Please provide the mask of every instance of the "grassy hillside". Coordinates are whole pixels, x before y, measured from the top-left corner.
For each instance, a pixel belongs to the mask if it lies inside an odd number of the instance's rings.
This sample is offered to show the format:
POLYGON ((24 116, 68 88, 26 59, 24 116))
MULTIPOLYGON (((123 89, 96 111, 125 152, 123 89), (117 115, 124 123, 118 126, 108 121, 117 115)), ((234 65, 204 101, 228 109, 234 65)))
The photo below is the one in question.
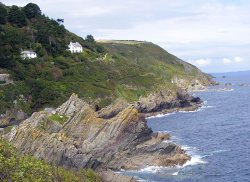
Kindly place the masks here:
POLYGON ((210 77, 206 74, 201 72, 198 68, 188 63, 183 61, 160 47, 154 44, 149 42, 135 41, 100 41, 98 43, 104 47, 107 52, 120 60, 126 61, 126 63, 138 66, 145 73, 139 75, 149 75, 150 83, 153 88, 158 87, 170 89, 175 87, 172 83, 173 78, 177 77, 181 79, 185 80, 186 83, 191 85, 192 81, 199 80, 202 84, 206 84, 210 82, 210 77))
POLYGON ((69 169, 65 169, 61 167, 58 167, 46 164, 46 163, 31 156, 27 155, 22 155, 17 152, 15 148, 14 148, 7 142, 4 139, 0 138, 0 181, 9 181, 16 182, 25 181, 48 182, 99 182, 100 180, 93 170, 89 169, 85 169, 80 171, 76 171, 69 169))
POLYGON ((208 78, 195 67, 178 59, 158 46, 151 43, 135 41, 105 41, 97 42, 90 36, 84 39, 66 30, 62 24, 43 15, 40 9, 37 5, 31 3, 22 8, 14 6, 7 7, 0 3, 0 73, 9 73, 15 84, 4 85, 0 85, 0 113, 5 113, 5 111, 14 108, 21 109, 29 114, 46 106, 55 107, 62 103, 74 92, 87 101, 95 101, 99 108, 103 107, 111 103, 115 98, 123 98, 129 101, 136 101, 140 96, 144 96, 155 90, 165 88, 174 90, 177 86, 171 83, 171 79, 175 77, 186 79, 187 83, 194 79, 206 80, 208 78), (81 43, 84 49, 83 53, 72 54, 66 50, 67 44, 71 41, 77 41, 81 43), (27 60, 20 59, 20 50, 31 48, 38 53, 38 58, 27 60))

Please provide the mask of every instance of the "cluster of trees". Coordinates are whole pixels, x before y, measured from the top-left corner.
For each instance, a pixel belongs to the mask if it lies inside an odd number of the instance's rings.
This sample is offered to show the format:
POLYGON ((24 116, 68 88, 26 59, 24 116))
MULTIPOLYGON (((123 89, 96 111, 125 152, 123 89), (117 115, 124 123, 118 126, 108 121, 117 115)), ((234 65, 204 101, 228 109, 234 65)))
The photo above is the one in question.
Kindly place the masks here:
POLYGON ((67 48, 67 44, 71 41, 76 41, 81 43, 85 47, 92 51, 100 53, 104 52, 104 48, 96 43, 94 37, 91 35, 87 35, 85 39, 83 39, 72 34, 66 30, 62 23, 65 20, 61 19, 53 20, 43 15, 38 5, 30 3, 23 7, 22 8, 14 5, 10 7, 5 6, 4 4, 0 3, 0 34, 0 40, 2 39, 0 47, 6 45, 11 46, 7 49, 12 49, 11 52, 14 53, 20 52, 20 48, 30 47, 30 44, 32 44, 34 50, 37 51, 40 57, 48 55, 57 56, 63 54, 67 48), (9 37, 15 37, 11 40, 7 40, 6 33, 8 33, 9 37), (12 26, 15 28, 10 28, 9 23, 12 26), (22 29, 18 29, 18 28, 26 27, 22 29), (9 24, 5 24, 8 22, 9 24))
POLYGON ((66 30, 62 24, 56 20, 51 19, 42 14, 41 10, 36 4, 30 3, 22 8, 15 6, 8 7, 0 3, 0 71, 3 69, 9 72, 15 81, 15 85, 11 85, 0 88, 0 113, 3 113, 7 110, 13 107, 13 101, 17 99, 21 95, 31 98, 25 107, 25 108, 29 108, 29 113, 47 105, 52 106, 56 106, 62 103, 72 92, 76 92, 75 89, 79 86, 66 87, 66 78, 70 80, 69 82, 77 80, 76 79, 73 72, 75 72, 71 67, 75 64, 85 61, 95 59, 103 54, 104 48, 96 43, 95 38, 91 35, 87 35, 84 39, 73 34, 66 30), (72 54, 68 51, 66 51, 69 41, 77 41, 87 50, 80 54, 72 54), (39 58, 31 60, 22 60, 20 57, 20 49, 28 49, 31 47, 37 53, 39 58), (72 88, 71 91, 67 89, 72 88))
POLYGON ((30 3, 25 6, 26 7, 20 8, 19 7, 14 5, 10 7, 6 7, 5 5, 1 3, 0 6, 0 24, 5 24, 8 22, 19 27, 26 26, 27 24, 27 19, 30 19, 38 16, 41 15, 41 11, 39 7, 36 4, 30 3))

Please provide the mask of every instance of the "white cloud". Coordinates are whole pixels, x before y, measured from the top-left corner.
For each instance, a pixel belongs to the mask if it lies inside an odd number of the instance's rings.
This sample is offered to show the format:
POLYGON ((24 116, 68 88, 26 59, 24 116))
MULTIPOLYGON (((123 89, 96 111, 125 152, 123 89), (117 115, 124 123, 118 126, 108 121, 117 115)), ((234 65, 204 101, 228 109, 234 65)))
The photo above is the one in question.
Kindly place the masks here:
POLYGON ((243 59, 240 57, 234 57, 234 61, 237 63, 239 63, 243 62, 243 59))
POLYGON ((233 61, 232 60, 227 58, 223 58, 222 62, 225 64, 231 64, 233 61))
POLYGON ((211 60, 209 59, 199 59, 194 62, 197 64, 197 65, 202 67, 207 66, 211 64, 211 60))
POLYGON ((222 63, 226 64, 230 64, 239 63, 243 62, 243 59, 240 57, 235 57, 231 59, 228 58, 224 58, 222 59, 222 63))

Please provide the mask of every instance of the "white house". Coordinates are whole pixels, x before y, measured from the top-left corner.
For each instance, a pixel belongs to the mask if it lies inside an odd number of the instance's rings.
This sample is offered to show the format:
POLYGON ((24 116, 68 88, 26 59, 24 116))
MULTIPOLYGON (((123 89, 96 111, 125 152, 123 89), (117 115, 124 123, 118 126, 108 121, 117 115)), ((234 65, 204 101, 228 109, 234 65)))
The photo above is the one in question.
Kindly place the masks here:
POLYGON ((78 53, 83 51, 83 49, 80 43, 76 42, 70 42, 69 46, 68 44, 69 49, 68 50, 72 52, 70 53, 78 53))
POLYGON ((35 52, 28 50, 24 50, 26 51, 22 51, 21 54, 22 59, 27 59, 36 58, 37 56, 36 52, 35 52))

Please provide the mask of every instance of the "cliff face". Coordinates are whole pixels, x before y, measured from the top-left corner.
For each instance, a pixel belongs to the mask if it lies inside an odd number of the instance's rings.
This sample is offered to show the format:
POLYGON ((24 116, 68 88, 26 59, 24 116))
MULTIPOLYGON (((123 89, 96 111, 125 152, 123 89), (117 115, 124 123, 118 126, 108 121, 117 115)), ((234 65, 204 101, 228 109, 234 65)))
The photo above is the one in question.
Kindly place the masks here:
POLYGON ((136 106, 130 105, 121 111, 115 116, 108 119, 101 118, 88 104, 83 101, 74 93, 68 101, 63 104, 54 112, 50 113, 43 111, 35 113, 29 118, 22 122, 19 126, 15 126, 10 132, 3 136, 22 152, 31 154, 48 162, 64 166, 79 168, 85 167, 98 168, 123 169, 136 169, 144 167, 148 165, 169 166, 184 164, 189 158, 180 147, 172 143, 163 141, 169 139, 169 135, 158 133, 153 133, 151 129, 147 126, 144 116, 140 114, 136 106))
MULTIPOLYGON (((148 116, 156 115, 161 113, 168 113, 176 111, 185 110, 194 110, 201 106, 202 102, 202 100, 198 97, 194 97, 189 94, 185 91, 180 89, 176 91, 177 92, 170 90, 162 90, 156 91, 151 93, 145 97, 140 97, 138 101, 134 103, 135 107, 137 108, 138 112, 147 117, 148 116)), ((104 108, 99 111, 98 112, 99 117, 105 118, 107 119, 113 117, 118 114, 118 113, 130 105, 125 100, 117 99, 117 100, 113 102, 115 103, 109 105, 109 106, 104 108)))
POLYGON ((197 98, 190 95, 186 92, 182 90, 179 90, 175 92, 167 90, 160 90, 162 91, 155 92, 151 94, 147 97, 143 97, 139 99, 138 104, 139 111, 148 115, 156 114, 160 112, 162 113, 167 112, 171 112, 175 109, 178 110, 187 109, 191 110, 195 109, 200 106, 201 102, 202 103, 201 99, 197 97, 197 98))

